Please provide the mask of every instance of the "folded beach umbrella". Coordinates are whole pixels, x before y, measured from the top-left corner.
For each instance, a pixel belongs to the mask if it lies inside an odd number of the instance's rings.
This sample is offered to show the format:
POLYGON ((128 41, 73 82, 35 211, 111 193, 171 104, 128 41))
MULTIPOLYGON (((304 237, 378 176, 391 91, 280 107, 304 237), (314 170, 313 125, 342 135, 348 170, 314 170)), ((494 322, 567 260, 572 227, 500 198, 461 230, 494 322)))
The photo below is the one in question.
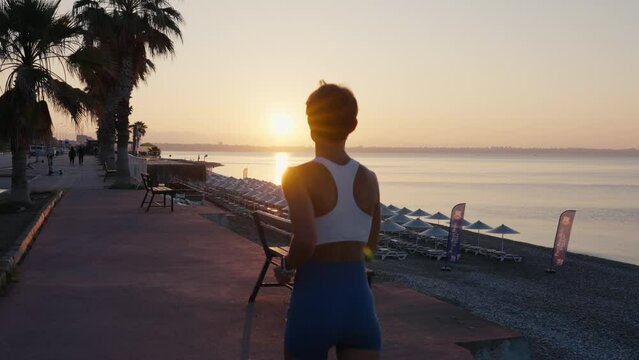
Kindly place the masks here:
POLYGON ((424 236, 436 238, 443 238, 448 236, 448 231, 438 227, 434 227, 432 228, 427 230, 420 233, 419 234, 419 235, 424 236))
POLYGON ((399 210, 401 210, 395 206, 391 204, 386 207, 392 211, 397 212, 399 210))
POLYGON ((397 215, 397 213, 391 210, 387 207, 385 207, 381 209, 381 213, 380 214, 383 219, 384 219, 397 215))
POLYGON ((244 194, 244 196, 252 198, 255 198, 262 194, 258 191, 256 190, 252 190, 247 193, 244 194))
POLYGON ((501 250, 502 252, 504 248, 503 244, 504 236, 506 234, 519 234, 519 232, 503 224, 493 229, 488 231, 488 233, 499 234, 503 235, 502 236, 501 250))
POLYGON ((396 212, 401 215, 406 215, 412 212, 413 211, 405 207, 404 207, 396 212))
POLYGON ((261 193, 255 197, 255 200, 265 202, 267 202, 270 198, 272 196, 267 193, 261 193))
POLYGON ((262 201, 269 205, 273 205, 277 202, 281 200, 280 199, 278 196, 271 195, 267 195, 266 199, 262 201))
POLYGON ((388 220, 390 220, 398 224, 402 225, 412 220, 413 219, 411 219, 404 215, 397 214, 389 218, 388 220))
POLYGON ((240 186, 239 184, 231 183, 227 183, 221 186, 221 187, 228 191, 237 191, 237 190, 240 186))
POLYGON ((438 212, 429 216, 428 215, 428 219, 432 219, 437 220, 438 223, 438 225, 440 220, 449 220, 450 218, 442 213, 440 212, 438 212))
POLYGON ((402 226, 390 220, 386 220, 381 223, 379 231, 382 232, 392 232, 397 233, 405 230, 406 229, 402 226))
POLYGON ((480 231, 483 230, 489 230, 493 228, 479 220, 474 223, 465 226, 466 229, 471 230, 477 230, 477 246, 479 246, 480 231))
POLYGON ((402 225, 406 228, 412 230, 422 231, 433 228, 433 226, 425 222, 418 218, 410 221, 402 225))
POLYGON ((413 217, 424 217, 429 216, 431 215, 427 212, 421 209, 418 209, 414 211, 405 215, 413 217))

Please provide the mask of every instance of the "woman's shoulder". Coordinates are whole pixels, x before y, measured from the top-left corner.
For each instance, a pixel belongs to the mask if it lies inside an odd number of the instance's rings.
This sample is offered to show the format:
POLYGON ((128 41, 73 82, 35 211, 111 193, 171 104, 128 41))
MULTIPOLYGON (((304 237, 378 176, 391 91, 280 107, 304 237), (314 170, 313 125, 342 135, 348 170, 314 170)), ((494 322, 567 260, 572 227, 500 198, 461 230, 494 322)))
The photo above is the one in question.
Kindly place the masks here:
POLYGON ((294 166, 288 167, 284 173, 282 177, 282 187, 284 188, 296 185, 304 182, 312 170, 313 166, 312 161, 310 161, 305 163, 294 166))
POLYGON ((310 161, 294 166, 288 167, 283 176, 283 183, 287 177, 290 180, 302 180, 309 176, 315 175, 320 168, 316 162, 312 161, 310 161))
POLYGON ((358 176, 360 174, 364 176, 369 181, 377 183, 377 177, 374 171, 370 170, 370 169, 360 162, 358 162, 359 166, 358 172, 358 176))

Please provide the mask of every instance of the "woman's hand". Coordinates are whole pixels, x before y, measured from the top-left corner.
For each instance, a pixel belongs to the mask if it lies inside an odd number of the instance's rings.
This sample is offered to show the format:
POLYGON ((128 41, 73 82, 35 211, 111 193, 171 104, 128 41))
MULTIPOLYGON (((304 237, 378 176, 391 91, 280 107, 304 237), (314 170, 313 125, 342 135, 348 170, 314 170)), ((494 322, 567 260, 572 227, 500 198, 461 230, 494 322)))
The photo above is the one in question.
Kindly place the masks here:
POLYGON ((293 278, 293 274, 289 271, 284 270, 280 267, 278 267, 274 269, 274 274, 279 284, 283 285, 288 284, 290 283, 293 278))

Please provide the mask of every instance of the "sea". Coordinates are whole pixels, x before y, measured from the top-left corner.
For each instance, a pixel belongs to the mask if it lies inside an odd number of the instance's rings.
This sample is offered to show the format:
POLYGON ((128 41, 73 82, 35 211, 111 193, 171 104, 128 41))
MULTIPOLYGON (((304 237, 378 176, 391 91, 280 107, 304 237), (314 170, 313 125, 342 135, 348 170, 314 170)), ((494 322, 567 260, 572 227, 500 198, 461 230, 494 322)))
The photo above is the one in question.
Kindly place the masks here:
MULTIPOLYGON (((505 224, 521 233, 506 238, 552 248, 560 213, 570 209, 577 211, 569 245, 570 251, 639 265, 639 158, 635 156, 551 154, 370 153, 358 152, 351 155, 378 175, 382 203, 413 209, 420 208, 430 213, 441 212, 449 215, 453 206, 459 203, 466 203, 465 219, 471 222, 480 220, 494 227, 505 224)), ((286 168, 311 160, 313 153, 259 152, 221 152, 167 151, 161 156, 193 160, 202 159, 223 163, 213 171, 226 176, 240 178, 246 168, 249 177, 270 181, 279 184, 286 168)))

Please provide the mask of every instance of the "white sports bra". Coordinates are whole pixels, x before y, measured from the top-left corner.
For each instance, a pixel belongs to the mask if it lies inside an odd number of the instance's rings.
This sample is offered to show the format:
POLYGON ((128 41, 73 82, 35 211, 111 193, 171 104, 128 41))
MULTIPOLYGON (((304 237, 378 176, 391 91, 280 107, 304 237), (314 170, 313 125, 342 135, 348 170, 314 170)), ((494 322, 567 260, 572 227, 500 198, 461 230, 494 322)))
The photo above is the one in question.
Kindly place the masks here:
POLYGON ((323 165, 330 173, 334 180, 337 191, 337 201, 335 207, 328 213, 314 219, 317 238, 317 245, 345 241, 358 241, 367 243, 372 223, 372 216, 367 214, 357 206, 353 193, 353 189, 355 177, 359 168, 359 163, 352 159, 346 165, 339 165, 325 158, 320 157, 316 157, 313 161, 323 165))

